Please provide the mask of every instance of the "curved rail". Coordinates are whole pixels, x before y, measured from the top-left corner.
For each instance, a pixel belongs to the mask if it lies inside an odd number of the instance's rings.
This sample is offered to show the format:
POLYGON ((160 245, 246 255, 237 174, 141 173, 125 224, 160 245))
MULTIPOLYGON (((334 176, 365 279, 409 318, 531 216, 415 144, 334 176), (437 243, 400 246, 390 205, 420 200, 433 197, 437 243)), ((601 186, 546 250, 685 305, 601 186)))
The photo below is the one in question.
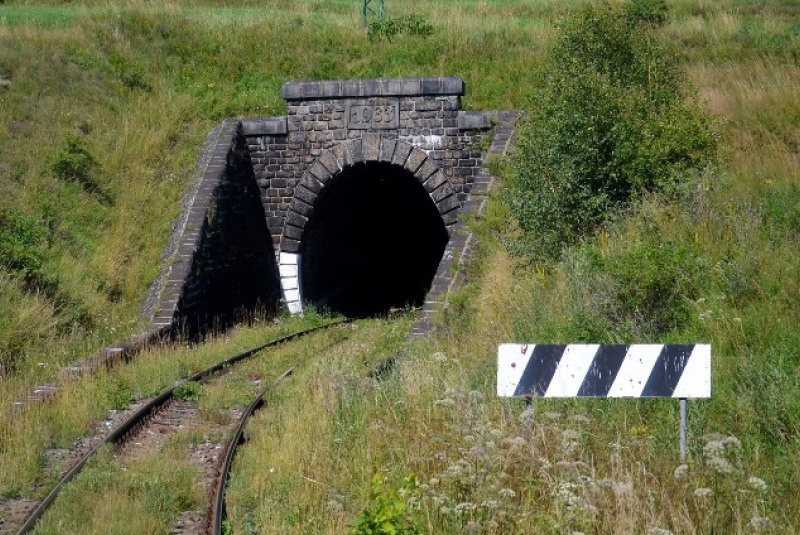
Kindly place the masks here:
MULTIPOLYGON (((248 358, 263 350, 327 328, 347 323, 342 320, 287 335, 271 341, 231 357, 193 375, 176 385, 167 389, 138 410, 86 454, 60 479, 58 483, 29 516, 18 531, 18 535, 24 535, 30 532, 44 513, 54 501, 64 486, 70 482, 82 469, 89 460, 106 444, 118 443, 123 440, 125 436, 173 397, 175 389, 188 382, 196 382, 213 374, 226 367, 248 358)), ((290 374, 291 370, 280 377, 279 380, 290 374)), ((257 400, 263 400, 263 392, 257 400)), ((239 424, 243 429, 243 421, 239 424)))
POLYGON ((264 396, 284 379, 292 374, 299 364, 294 365, 280 376, 271 384, 264 388, 242 414, 235 432, 228 444, 225 457, 216 486, 211 515, 212 535, 222 535, 225 512, 224 498, 234 456, 237 448, 243 441, 243 431, 248 420, 264 403, 264 396))

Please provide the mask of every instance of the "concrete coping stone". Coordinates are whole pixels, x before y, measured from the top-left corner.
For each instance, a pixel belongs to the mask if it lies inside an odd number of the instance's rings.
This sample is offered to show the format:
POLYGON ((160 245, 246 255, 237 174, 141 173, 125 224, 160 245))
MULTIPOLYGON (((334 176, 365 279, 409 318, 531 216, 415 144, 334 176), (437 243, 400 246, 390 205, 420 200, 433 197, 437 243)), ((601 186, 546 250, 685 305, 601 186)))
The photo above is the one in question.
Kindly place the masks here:
POLYGON ((286 82, 282 88, 282 97, 288 101, 297 101, 344 98, 381 97, 447 96, 460 96, 464 95, 465 88, 463 80, 459 77, 436 77, 434 78, 389 78, 346 80, 286 82))
POLYGON ((283 117, 260 117, 246 118, 241 120, 242 127, 242 131, 245 136, 270 135, 288 135, 287 117, 283 117))
POLYGON ((459 130, 487 130, 493 128, 493 123, 490 116, 482 112, 461 111, 458 115, 457 120, 457 125, 459 130))

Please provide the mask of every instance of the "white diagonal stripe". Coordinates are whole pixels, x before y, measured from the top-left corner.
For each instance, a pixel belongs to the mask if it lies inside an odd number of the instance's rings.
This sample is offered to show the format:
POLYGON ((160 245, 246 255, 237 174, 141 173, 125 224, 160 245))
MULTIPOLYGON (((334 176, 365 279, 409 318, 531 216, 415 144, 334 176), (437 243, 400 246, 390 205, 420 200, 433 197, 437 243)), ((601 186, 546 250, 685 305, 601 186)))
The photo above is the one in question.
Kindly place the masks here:
POLYGON ((711 346, 706 344, 699 344, 694 347, 673 394, 674 398, 709 398, 711 395, 711 346))
POLYGON ((520 380, 529 361, 534 348, 533 344, 527 346, 527 350, 522 352, 524 345, 520 344, 501 344, 498 349, 497 393, 499 397, 513 397, 520 380))
POLYGON ((572 344, 567 346, 550 383, 543 397, 572 397, 576 396, 582 384, 600 346, 596 344, 572 344))
POLYGON ((639 397, 648 380, 657 359, 663 347, 661 344, 639 344, 630 346, 624 360, 608 394, 608 397, 639 397))

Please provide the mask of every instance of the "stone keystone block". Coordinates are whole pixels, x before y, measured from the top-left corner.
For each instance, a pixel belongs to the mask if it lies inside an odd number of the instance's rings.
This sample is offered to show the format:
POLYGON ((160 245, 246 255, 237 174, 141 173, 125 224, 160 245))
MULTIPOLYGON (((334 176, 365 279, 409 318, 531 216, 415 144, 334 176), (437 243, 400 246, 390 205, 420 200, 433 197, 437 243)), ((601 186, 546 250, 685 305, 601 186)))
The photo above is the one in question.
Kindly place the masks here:
POLYGON ((338 173, 341 169, 337 160, 331 152, 326 150, 319 156, 318 160, 332 175, 338 173))
POLYGON ((381 135, 372 133, 365 133, 362 139, 362 148, 364 160, 368 162, 374 161, 378 161, 379 157, 381 135))
POLYGON ((428 157, 426 153, 419 148, 413 147, 404 165, 405 169, 412 173, 416 173, 422 164, 426 161, 428 157))
POLYGON ((348 143, 347 147, 353 164, 362 163, 364 162, 363 148, 363 144, 362 140, 353 140, 348 143))
POLYGON ((381 142, 380 154, 379 159, 383 162, 391 162, 395 151, 396 144, 397 144, 396 140, 383 138, 381 142))
POLYGON ((332 173, 317 159, 312 164, 309 168, 309 172, 311 173, 323 184, 332 177, 332 173))

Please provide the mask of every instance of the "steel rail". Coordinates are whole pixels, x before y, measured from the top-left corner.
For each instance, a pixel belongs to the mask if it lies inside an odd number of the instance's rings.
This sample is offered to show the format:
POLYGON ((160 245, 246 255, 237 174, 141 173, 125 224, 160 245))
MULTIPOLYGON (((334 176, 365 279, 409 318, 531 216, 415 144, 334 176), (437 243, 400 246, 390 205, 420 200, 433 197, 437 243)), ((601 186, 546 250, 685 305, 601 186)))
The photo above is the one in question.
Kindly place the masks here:
POLYGON ((324 329, 343 324, 347 320, 342 320, 309 329, 286 335, 236 355, 194 374, 180 383, 163 391, 156 397, 142 407, 120 425, 80 459, 71 469, 64 474, 57 484, 30 514, 18 531, 17 535, 25 535, 31 531, 48 508, 53 503, 64 486, 68 484, 82 469, 89 460, 106 444, 116 444, 123 440, 125 436, 173 397, 175 390, 184 384, 201 380, 219 371, 226 367, 248 358, 264 350, 324 329))
POLYGON ((233 460, 238 446, 243 443, 243 433, 247 422, 252 415, 264 405, 264 396, 286 378, 292 374, 300 363, 296 363, 273 382, 261 391, 256 398, 241 415, 236 431, 228 444, 224 461, 221 468, 215 491, 215 497, 212 503, 211 517, 212 533, 216 535, 222 534, 225 511, 224 499, 233 460))

